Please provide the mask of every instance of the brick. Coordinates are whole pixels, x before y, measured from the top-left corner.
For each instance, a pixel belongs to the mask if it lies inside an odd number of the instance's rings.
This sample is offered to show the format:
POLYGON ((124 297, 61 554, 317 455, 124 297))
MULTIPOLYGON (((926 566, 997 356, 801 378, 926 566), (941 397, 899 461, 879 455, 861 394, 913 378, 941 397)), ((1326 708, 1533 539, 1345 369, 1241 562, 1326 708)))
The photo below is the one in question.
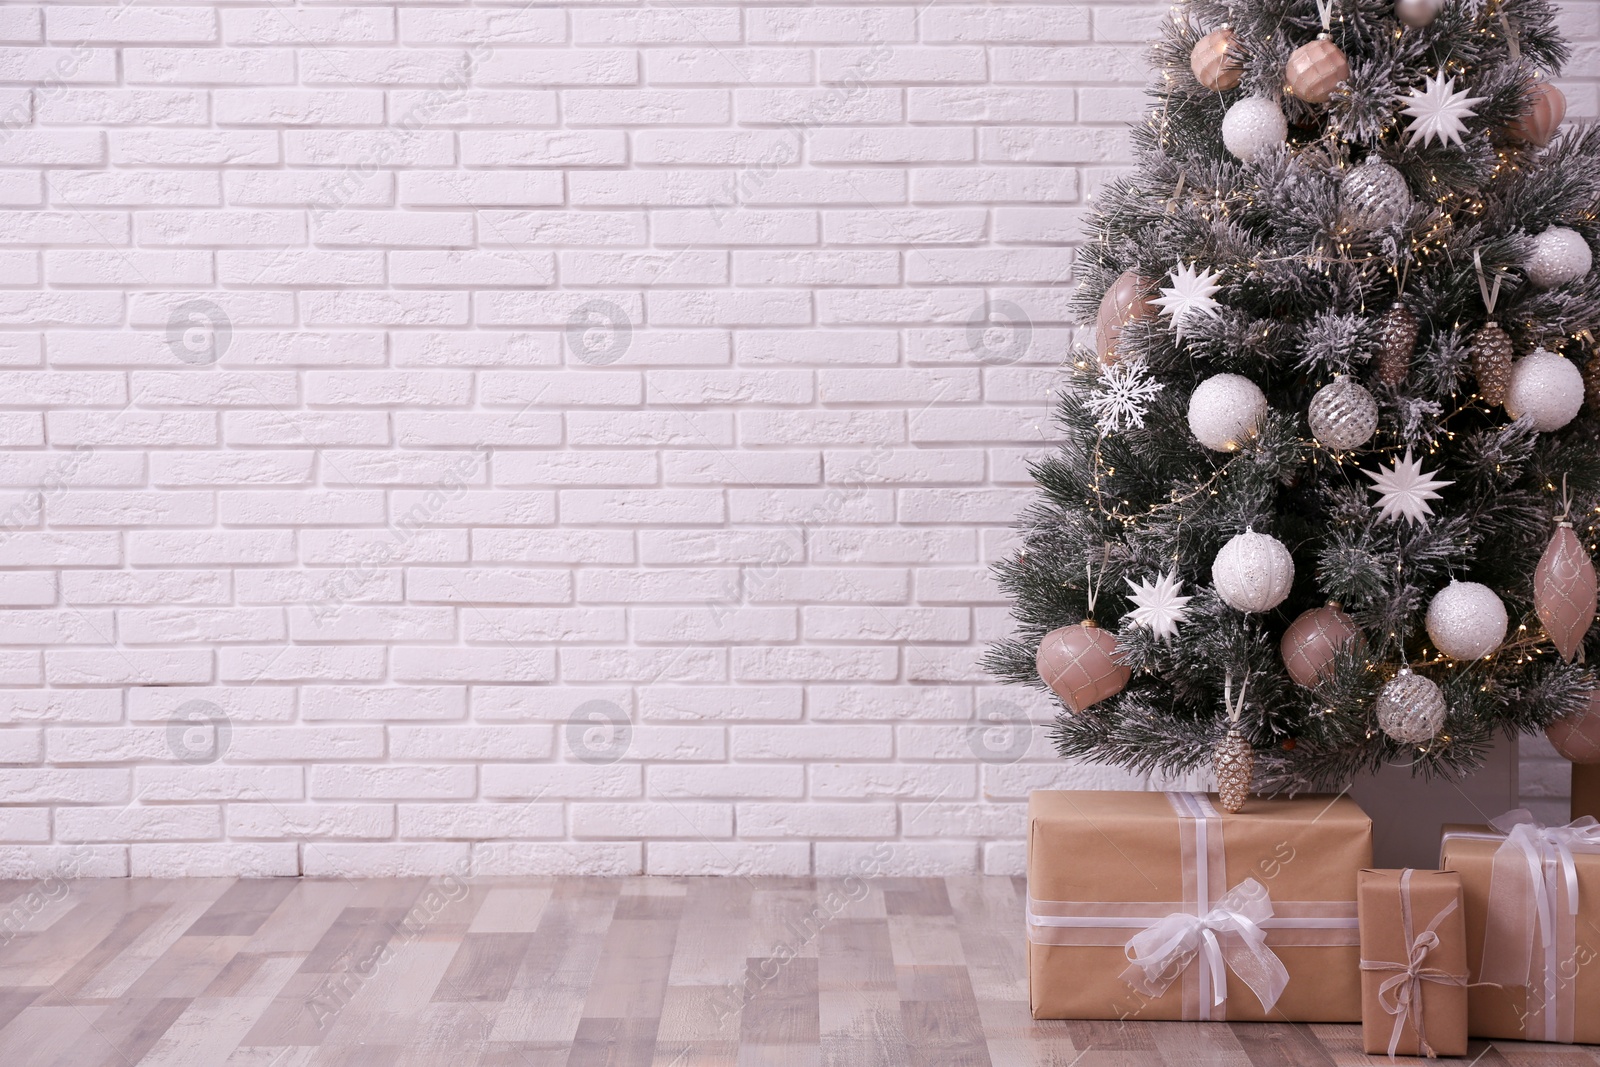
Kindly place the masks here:
POLYGON ((793 798, 801 796, 804 785, 804 773, 800 767, 716 765, 690 767, 656 766, 647 768, 646 777, 650 797, 666 799, 714 797, 759 798, 793 798))
POLYGON ((816 839, 834 837, 852 838, 893 837, 897 834, 897 807, 891 803, 772 803, 750 802, 735 806, 739 837, 761 838, 768 837, 816 839))
POLYGON ((559 838, 565 836, 565 821, 560 803, 458 803, 439 802, 426 804, 398 804, 398 832, 404 838, 487 839, 559 838))
POLYGON ((770 760, 890 759, 894 754, 894 738, 888 726, 822 726, 809 724, 792 726, 737 725, 731 728, 731 755, 738 761, 770 760))
POLYGON ((710 687, 653 685, 639 694, 640 715, 646 720, 679 721, 770 720, 792 721, 800 718, 802 707, 802 691, 797 687, 760 687, 756 686, 710 687))
POLYGON ((550 800, 581 798, 630 799, 643 796, 643 771, 638 765, 528 764, 519 766, 487 765, 481 769, 482 796, 489 799, 550 800))
MULTIPOLYGON (((291 85, 294 81, 294 54, 288 49, 248 49, 142 48, 122 48, 123 64, 129 84, 258 85, 291 85)), ((141 10, 138 6, 119 10, 141 10)))
POLYGON ((810 873, 809 846, 803 843, 745 843, 669 842, 654 845, 650 850, 647 874, 664 876, 682 876, 691 873, 742 877, 775 876, 801 877, 810 873))
POLYGON ((226 828, 229 839, 271 839, 291 838, 321 840, 330 838, 385 839, 395 833, 396 820, 393 806, 381 804, 348 804, 326 803, 300 804, 233 803, 226 805, 226 828))
POLYGON ((678 838, 730 838, 733 834, 733 805, 690 803, 659 804, 573 803, 570 807, 572 834, 579 838, 669 839, 678 838))
POLYGON ((420 687, 308 686, 301 689, 302 716, 309 721, 341 720, 356 721, 435 721, 458 720, 465 716, 466 694, 464 689, 453 687, 420 687))
POLYGON ((476 788, 476 772, 472 766, 330 765, 312 766, 308 776, 310 798, 315 800, 378 799, 465 799, 473 796, 476 788))
POLYGON ((226 571, 189 570, 145 571, 67 571, 61 575, 62 597, 67 604, 219 604, 228 602, 231 597, 230 574, 226 571))
POLYGON ((275 44, 295 44, 306 45, 392 42, 395 38, 395 17, 392 9, 350 7, 346 8, 324 7, 288 12, 277 9, 223 9, 222 26, 225 41, 230 45, 275 44))

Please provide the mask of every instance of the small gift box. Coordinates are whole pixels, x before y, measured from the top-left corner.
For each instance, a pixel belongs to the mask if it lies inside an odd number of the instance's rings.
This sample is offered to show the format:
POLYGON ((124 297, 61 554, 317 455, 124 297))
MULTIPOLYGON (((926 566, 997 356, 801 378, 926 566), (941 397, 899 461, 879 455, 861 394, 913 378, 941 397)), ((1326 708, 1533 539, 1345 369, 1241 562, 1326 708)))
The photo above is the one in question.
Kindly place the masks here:
POLYGON ((1039 1019, 1099 1019, 1354 1022, 1361 1018, 1359 950, 1355 895, 1356 872, 1371 863, 1371 822, 1348 797, 1309 796, 1253 801, 1245 814, 1221 814, 1207 794, 1171 792, 1052 791, 1032 793, 1029 810, 1027 950, 1032 1014, 1039 1019))
POLYGON ((1479 828, 1447 827, 1442 840, 1441 866, 1460 872, 1464 895, 1469 965, 1468 1026, 1471 1036, 1565 1043, 1600 1043, 1600 823, 1588 816, 1565 826, 1544 827, 1519 808, 1479 828))
POLYGON ((1361 945, 1363 1045, 1368 1054, 1447 1056, 1465 1055, 1467 1044, 1467 948, 1461 877, 1453 871, 1361 870, 1357 885, 1361 945))

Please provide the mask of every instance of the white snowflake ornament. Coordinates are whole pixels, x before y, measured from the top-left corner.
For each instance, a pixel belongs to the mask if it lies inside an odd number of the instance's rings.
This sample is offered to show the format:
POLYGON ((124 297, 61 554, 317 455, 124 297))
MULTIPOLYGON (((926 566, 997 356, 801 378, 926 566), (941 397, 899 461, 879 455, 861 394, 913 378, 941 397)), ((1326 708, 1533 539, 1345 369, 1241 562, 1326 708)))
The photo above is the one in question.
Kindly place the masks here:
POLYGON ((1148 629, 1155 637, 1167 643, 1178 633, 1178 627, 1186 618, 1188 610, 1186 606, 1193 596, 1180 595, 1182 584, 1174 568, 1152 582, 1124 579, 1133 591, 1130 598, 1135 607, 1126 615, 1134 624, 1148 629))
POLYGON ((1101 369, 1099 388, 1084 400, 1085 406, 1096 418, 1099 429, 1106 434, 1120 433, 1129 428, 1142 428, 1149 405, 1163 388, 1163 384, 1151 378, 1139 360, 1126 360, 1101 369))
POLYGON ((1413 145, 1420 142, 1424 148, 1436 137, 1442 145, 1460 144, 1466 131, 1465 120, 1475 117, 1474 105, 1487 99, 1467 96, 1469 90, 1455 90, 1455 80, 1442 74, 1425 79, 1423 88, 1415 88, 1398 98, 1401 103, 1407 104, 1402 113, 1414 117, 1408 131, 1408 144, 1413 145))
POLYGON ((1222 288, 1218 282, 1221 273, 1205 269, 1197 270, 1194 264, 1186 266, 1179 262, 1170 276, 1171 286, 1160 288, 1161 296, 1150 301, 1160 309, 1160 313, 1170 317, 1178 342, 1182 343, 1185 326, 1198 315, 1211 318, 1219 316, 1220 303, 1212 297, 1222 288))
POLYGON ((1428 501, 1442 498, 1436 489, 1451 485, 1452 481, 1436 480, 1433 472, 1423 472, 1421 461, 1414 460, 1409 447, 1404 458, 1395 462, 1392 468, 1385 469, 1380 466, 1379 472, 1363 471, 1375 483, 1371 489, 1379 494, 1380 517, 1390 521, 1398 521, 1402 518, 1414 524, 1426 525, 1428 517, 1433 514, 1428 501))

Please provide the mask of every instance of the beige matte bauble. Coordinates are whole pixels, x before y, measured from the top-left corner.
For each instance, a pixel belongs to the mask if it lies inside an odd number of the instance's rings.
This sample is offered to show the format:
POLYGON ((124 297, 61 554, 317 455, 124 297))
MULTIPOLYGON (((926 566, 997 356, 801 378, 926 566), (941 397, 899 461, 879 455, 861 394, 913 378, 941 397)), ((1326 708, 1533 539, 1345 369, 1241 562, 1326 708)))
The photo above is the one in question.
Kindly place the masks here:
POLYGON ((1442 6, 1441 0, 1396 0, 1395 13, 1398 21, 1411 28, 1422 28, 1430 24, 1437 16, 1442 6))
POLYGON ((1342 50, 1324 35, 1296 49, 1290 56, 1285 69, 1285 87, 1288 92, 1307 103, 1326 104, 1338 86, 1349 78, 1350 70, 1348 61, 1342 50))
POLYGON ((1107 290, 1101 301, 1096 326, 1096 346, 1100 361, 1106 367, 1118 361, 1121 354, 1117 348, 1123 328, 1131 322, 1150 319, 1156 315, 1157 309, 1150 299, 1151 281, 1128 270, 1120 275, 1107 290))
POLYGON ((1036 657, 1036 667, 1042 679, 1075 713, 1081 713, 1094 704, 1120 692, 1131 678, 1131 669, 1117 660, 1116 636, 1086 619, 1083 623, 1059 628, 1046 634, 1041 641, 1036 657))
POLYGON ((1331 603, 1322 607, 1309 610, 1297 617, 1286 630, 1280 643, 1280 650, 1285 666, 1293 680, 1301 686, 1312 687, 1327 676, 1340 650, 1359 634, 1359 629, 1338 604, 1331 603))
POLYGON ((1197 41, 1191 53, 1191 69, 1198 82, 1204 87, 1216 91, 1225 91, 1235 89, 1242 80, 1244 69, 1239 57, 1238 39, 1229 27, 1224 26, 1205 35, 1197 41))
POLYGON ((1589 693, 1587 708, 1550 723, 1545 729, 1546 735, 1559 754, 1575 764, 1600 764, 1600 689, 1589 693))
POLYGON ((1541 148, 1547 146, 1566 115, 1567 103, 1563 94, 1556 87, 1543 82, 1536 82, 1530 88, 1519 116, 1507 126, 1507 132, 1518 141, 1541 148))

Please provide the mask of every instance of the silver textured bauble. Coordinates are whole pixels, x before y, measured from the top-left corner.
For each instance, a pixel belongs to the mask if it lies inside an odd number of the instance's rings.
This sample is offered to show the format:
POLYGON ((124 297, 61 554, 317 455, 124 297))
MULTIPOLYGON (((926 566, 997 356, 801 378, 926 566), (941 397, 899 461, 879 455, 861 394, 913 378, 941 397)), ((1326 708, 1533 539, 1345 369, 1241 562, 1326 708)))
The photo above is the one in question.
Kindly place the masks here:
POLYGON ((1430 24, 1437 16, 1442 6, 1441 0, 1395 0, 1395 14, 1400 22, 1411 28, 1421 28, 1430 24))
POLYGON ((1379 406, 1370 392, 1357 382, 1341 375, 1318 391, 1310 402, 1307 418, 1311 433, 1319 443, 1332 450, 1343 451, 1357 448, 1371 439, 1379 422, 1379 406))
POLYGON ((1218 553, 1212 567, 1213 584, 1220 598, 1230 606, 1243 612, 1264 612, 1276 607, 1289 595, 1295 572, 1294 562, 1287 548, 1277 538, 1248 529, 1229 540, 1218 553))
POLYGON ((1203 446, 1214 451, 1229 452, 1237 450, 1257 429, 1267 410, 1267 401, 1261 389, 1249 379, 1236 374, 1222 373, 1207 379, 1196 388, 1189 401, 1188 422, 1191 430, 1203 446))
POLYGON ((1403 175, 1397 168, 1380 160, 1370 160, 1346 171, 1341 181, 1341 218, 1348 226, 1361 231, 1376 230, 1408 217, 1413 205, 1413 199, 1403 175))
POLYGON ((1380 727, 1388 736, 1401 743, 1416 744, 1427 742, 1436 736, 1443 724, 1448 711, 1442 691, 1434 682, 1403 667, 1381 690, 1376 703, 1377 720, 1380 727))
POLYGON ((1583 374, 1576 365, 1564 357, 1541 348, 1514 363, 1504 405, 1506 412, 1513 418, 1529 417, 1535 430, 1541 432, 1552 432, 1563 427, 1577 415, 1584 398, 1583 374))
POLYGON ((1222 123, 1221 130, 1225 148, 1236 157, 1247 162, 1262 156, 1286 141, 1288 128, 1286 119, 1277 103, 1264 98, 1251 97, 1240 100, 1227 110, 1222 123))
POLYGON ((1504 642, 1508 626, 1508 616, 1503 602, 1489 587, 1475 582, 1453 581, 1432 598, 1426 614, 1426 629, 1435 646, 1441 653, 1459 660, 1474 660, 1490 654, 1504 642))
POLYGON ((1592 266, 1592 250, 1579 232, 1566 227, 1552 226, 1533 238, 1533 248, 1524 265, 1529 281, 1538 288, 1551 288, 1575 281, 1585 276, 1592 266))

